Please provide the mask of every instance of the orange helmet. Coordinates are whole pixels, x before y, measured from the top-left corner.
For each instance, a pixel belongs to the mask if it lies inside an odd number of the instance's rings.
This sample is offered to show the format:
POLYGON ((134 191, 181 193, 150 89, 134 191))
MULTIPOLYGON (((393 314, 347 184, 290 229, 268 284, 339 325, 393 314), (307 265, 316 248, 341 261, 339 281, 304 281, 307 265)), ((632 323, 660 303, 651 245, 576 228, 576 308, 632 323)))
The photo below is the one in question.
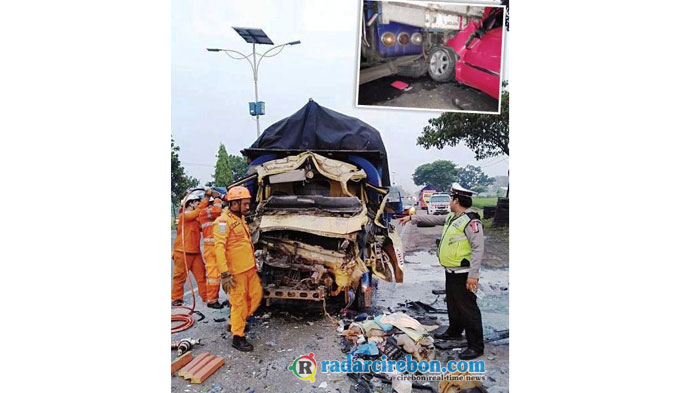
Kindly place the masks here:
POLYGON ((236 186, 229 189, 226 195, 225 200, 230 201, 242 199, 249 199, 252 197, 251 196, 247 188, 245 187, 240 186, 236 186))

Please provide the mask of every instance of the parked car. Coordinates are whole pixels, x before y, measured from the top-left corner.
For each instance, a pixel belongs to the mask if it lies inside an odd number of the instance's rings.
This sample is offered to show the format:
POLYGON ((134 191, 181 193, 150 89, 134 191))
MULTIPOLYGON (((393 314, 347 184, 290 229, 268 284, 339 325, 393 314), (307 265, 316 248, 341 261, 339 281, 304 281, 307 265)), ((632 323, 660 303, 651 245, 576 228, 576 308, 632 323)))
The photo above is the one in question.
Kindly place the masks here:
POLYGON ((449 195, 440 193, 441 194, 433 194, 430 198, 427 209, 427 214, 434 215, 443 214, 447 214, 451 211, 450 208, 450 203, 451 199, 449 195))

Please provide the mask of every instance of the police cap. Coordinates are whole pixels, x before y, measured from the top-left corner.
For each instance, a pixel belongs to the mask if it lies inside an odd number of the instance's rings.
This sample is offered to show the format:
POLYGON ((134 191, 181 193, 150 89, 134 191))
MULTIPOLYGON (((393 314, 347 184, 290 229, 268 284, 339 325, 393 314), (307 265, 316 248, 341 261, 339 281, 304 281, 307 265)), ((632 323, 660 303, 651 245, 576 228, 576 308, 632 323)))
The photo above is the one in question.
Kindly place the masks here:
POLYGON ((458 196, 471 197, 477 193, 473 191, 463 188, 460 184, 456 183, 453 183, 450 191, 452 196, 458 196))

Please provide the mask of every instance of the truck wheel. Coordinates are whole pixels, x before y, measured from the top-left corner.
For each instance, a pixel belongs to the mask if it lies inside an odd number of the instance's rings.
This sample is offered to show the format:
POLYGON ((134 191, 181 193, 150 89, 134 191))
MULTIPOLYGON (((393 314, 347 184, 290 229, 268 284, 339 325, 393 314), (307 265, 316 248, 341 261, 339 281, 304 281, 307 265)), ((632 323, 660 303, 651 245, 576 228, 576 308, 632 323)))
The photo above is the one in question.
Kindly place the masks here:
POLYGON ((397 67, 397 75, 406 77, 410 77, 417 78, 425 75, 428 69, 428 63, 423 59, 421 58, 408 65, 404 65, 397 67))
POLYGON ((450 47, 444 46, 437 46, 431 50, 428 57, 429 61, 428 72, 429 76, 434 80, 438 82, 449 82, 454 78, 456 57, 454 52, 450 47))

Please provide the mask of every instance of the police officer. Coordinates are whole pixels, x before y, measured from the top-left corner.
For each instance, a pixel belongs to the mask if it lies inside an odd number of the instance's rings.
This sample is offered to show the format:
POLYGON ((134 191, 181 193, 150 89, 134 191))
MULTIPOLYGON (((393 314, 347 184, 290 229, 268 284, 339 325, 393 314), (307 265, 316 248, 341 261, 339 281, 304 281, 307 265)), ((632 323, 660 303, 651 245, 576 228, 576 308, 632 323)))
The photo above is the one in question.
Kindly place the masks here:
POLYGON ((443 225, 442 237, 438 245, 438 258, 446 273, 446 296, 449 321, 450 325, 444 333, 435 334, 435 338, 446 340, 462 340, 462 330, 465 331, 468 348, 460 353, 459 358, 467 360, 477 358, 483 354, 484 346, 481 313, 476 301, 475 291, 478 285, 479 272, 484 251, 483 227, 479 215, 471 210, 473 191, 465 189, 455 182, 451 189, 450 213, 445 216, 431 216, 417 215, 404 217, 400 221, 402 225, 412 220, 415 224, 436 225, 443 225))

